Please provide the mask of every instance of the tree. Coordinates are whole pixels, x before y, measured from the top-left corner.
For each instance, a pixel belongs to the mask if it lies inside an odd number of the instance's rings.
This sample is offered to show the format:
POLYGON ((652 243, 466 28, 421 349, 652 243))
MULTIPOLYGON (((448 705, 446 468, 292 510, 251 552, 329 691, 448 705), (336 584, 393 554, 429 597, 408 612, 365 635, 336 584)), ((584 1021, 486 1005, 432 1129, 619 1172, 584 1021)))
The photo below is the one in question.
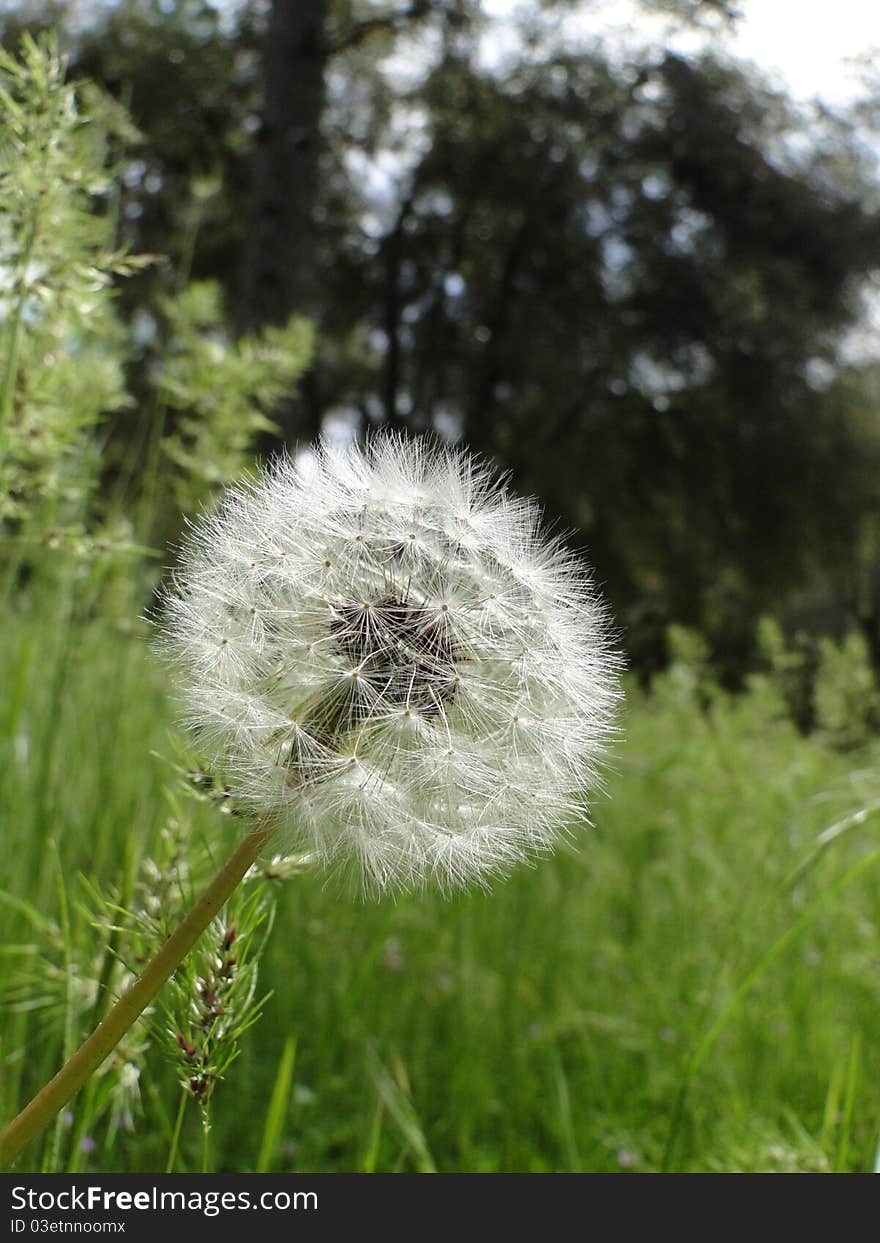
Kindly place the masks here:
POLYGON ((358 235, 356 218, 328 275, 326 338, 361 345, 323 359, 324 406, 370 421, 453 432, 511 467, 519 485, 541 495, 553 515, 584 533, 618 606, 634 617, 654 597, 658 613, 730 632, 747 627, 759 609, 780 607, 786 592, 846 547, 856 520, 845 466, 828 487, 828 452, 848 434, 814 377, 822 365, 833 368, 841 332, 858 317, 860 281, 878 258, 878 222, 855 172, 831 186, 812 162, 791 156, 787 143, 803 124, 786 103, 743 72, 713 60, 650 59, 623 68, 601 54, 565 56, 518 66, 506 78, 476 68, 468 57, 451 53, 419 89, 424 154, 389 193, 381 236, 371 236, 370 202, 361 208, 368 227, 358 235))
MULTIPOLYGON (((487 55, 487 25, 478 3, 462 0, 274 4, 266 28, 255 5, 230 29, 203 0, 185 0, 167 17, 153 0, 137 0, 80 39, 78 59, 130 100, 146 140, 120 208, 137 249, 170 253, 176 261, 156 275, 167 285, 181 266, 225 283, 239 326, 305 308, 319 324, 320 351, 298 405, 285 414, 288 440, 310 437, 323 423, 344 420, 356 434, 376 423, 466 439, 512 469, 517 487, 538 493, 552 515, 586 541, 645 664, 660 657, 662 628, 669 617, 708 627, 735 666, 760 610, 778 611, 820 571, 843 560, 860 522, 860 425, 847 417, 831 387, 843 335, 857 320, 864 277, 879 261, 875 170, 858 152, 858 133, 847 120, 798 110, 750 72, 709 54, 684 58, 633 45, 625 59, 601 45, 579 49, 564 39, 566 0, 536 4, 520 34, 522 51, 515 62, 487 55)), ((656 0, 646 7, 724 29, 735 12, 730 4, 656 0)))
POLYGON ((239 321, 244 330, 285 320, 294 308, 304 309, 316 306, 315 271, 308 258, 313 242, 313 208, 318 179, 327 56, 328 0, 273 0, 263 51, 264 96, 262 116, 252 157, 252 182, 248 228, 242 251, 243 261, 239 321))

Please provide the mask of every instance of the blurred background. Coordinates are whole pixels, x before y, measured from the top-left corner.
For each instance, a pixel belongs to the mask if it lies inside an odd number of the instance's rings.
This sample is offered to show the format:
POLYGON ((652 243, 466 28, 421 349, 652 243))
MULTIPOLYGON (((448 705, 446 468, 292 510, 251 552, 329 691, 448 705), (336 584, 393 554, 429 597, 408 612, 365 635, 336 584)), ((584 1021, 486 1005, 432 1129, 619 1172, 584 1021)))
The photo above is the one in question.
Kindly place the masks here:
POLYGON ((880 168, 880 18, 859 1, 647 0, 90 0, 7 3, 0 6, 4 53, 0 255, 0 464, 5 600, 0 783, 11 860, 5 903, 7 1033, 0 1045, 0 1106, 9 1113, 101 1004, 112 970, 91 884, 138 916, 146 865, 219 823, 210 794, 182 806, 168 776, 170 710, 162 675, 145 654, 143 616, 186 519, 261 454, 304 449, 320 432, 344 443, 379 425, 465 444, 493 458, 590 559, 619 626, 629 668, 625 730, 588 845, 485 896, 366 909, 299 876, 271 899, 282 908, 260 969, 275 995, 240 1047, 238 1100, 219 1086, 205 1153, 204 1100, 173 1041, 152 1070, 143 1049, 111 1073, 44 1149, 43 1168, 163 1169, 169 1147, 179 1168, 430 1169, 873 1169, 880 1125, 876 825, 880 794, 880 168), (75 1005, 71 964, 95 984, 75 1005), (242 1138, 242 1100, 260 1124, 242 1138))
MULTIPOLYGON (((876 671, 880 669, 880 602, 874 531, 880 473, 874 404, 878 350, 874 275, 880 253, 877 165, 880 86, 868 51, 880 28, 857 2, 836 9, 832 32, 822 6, 661 0, 645 3, 418 0, 413 3, 89 3, 5 5, 4 41, 13 46, 20 26, 56 28, 74 75, 87 75, 125 105, 141 137, 127 148, 116 207, 120 242, 164 259, 121 291, 136 347, 129 365, 146 373, 162 332, 161 296, 193 279, 217 281, 224 295, 224 330, 240 335, 303 313, 317 328, 317 352, 297 396, 272 410, 289 445, 311 440, 321 429, 345 438, 381 424, 463 441, 492 456, 587 546, 625 631, 633 668, 646 678, 668 659, 664 636, 669 621, 700 627, 727 682, 736 685, 755 658, 755 619, 767 613, 804 638, 860 630, 876 671)), ((126 418, 119 440, 138 435, 138 417, 126 418)))

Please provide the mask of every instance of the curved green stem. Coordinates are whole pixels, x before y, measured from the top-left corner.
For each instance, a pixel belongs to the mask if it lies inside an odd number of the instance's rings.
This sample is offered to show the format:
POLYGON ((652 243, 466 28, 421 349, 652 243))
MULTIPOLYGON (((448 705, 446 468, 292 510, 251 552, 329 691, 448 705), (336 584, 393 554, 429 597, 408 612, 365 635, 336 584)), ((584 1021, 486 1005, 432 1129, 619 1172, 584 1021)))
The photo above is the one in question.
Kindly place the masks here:
POLYGON ((0 1136, 0 1169, 7 1168, 30 1140, 37 1136, 103 1062, 152 1000, 235 889, 272 835, 275 827, 263 825, 246 836, 180 925, 133 984, 123 995, 92 1034, 54 1077, 4 1130, 0 1136))

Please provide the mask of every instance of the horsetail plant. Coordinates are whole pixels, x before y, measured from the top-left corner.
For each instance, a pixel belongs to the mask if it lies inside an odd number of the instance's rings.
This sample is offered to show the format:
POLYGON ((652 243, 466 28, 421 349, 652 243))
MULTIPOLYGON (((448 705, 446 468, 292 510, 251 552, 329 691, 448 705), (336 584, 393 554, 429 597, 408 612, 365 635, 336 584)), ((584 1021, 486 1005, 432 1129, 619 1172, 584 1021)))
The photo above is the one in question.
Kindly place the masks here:
POLYGON ((369 894, 436 884, 443 891, 480 884, 544 853, 587 814, 586 791, 595 785, 619 698, 618 665, 603 604, 582 561, 544 533, 535 502, 514 497, 489 469, 468 454, 379 433, 365 447, 336 452, 326 442, 294 461, 282 458, 258 476, 229 490, 218 509, 195 524, 165 598, 160 647, 173 661, 188 722, 224 774, 237 805, 253 813, 253 825, 189 914, 81 1048, 0 1137, 1 1160, 7 1165, 93 1073, 180 964, 266 847, 276 842, 307 849, 322 865, 348 874, 369 894))

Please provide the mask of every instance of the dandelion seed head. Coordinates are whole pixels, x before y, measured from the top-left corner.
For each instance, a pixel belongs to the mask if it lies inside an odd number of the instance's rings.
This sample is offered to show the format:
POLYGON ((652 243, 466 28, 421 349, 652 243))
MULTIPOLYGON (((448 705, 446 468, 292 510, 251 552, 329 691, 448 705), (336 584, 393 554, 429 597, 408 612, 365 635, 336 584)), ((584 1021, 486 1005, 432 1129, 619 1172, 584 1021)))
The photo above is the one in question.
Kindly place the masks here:
POLYGON ((175 662, 188 721, 221 765, 237 798, 256 812, 280 817, 297 848, 309 850, 328 866, 353 871, 367 891, 436 884, 445 890, 485 881, 549 849, 572 821, 585 815, 584 793, 596 784, 619 696, 619 662, 610 639, 606 612, 583 561, 544 534, 536 504, 512 495, 488 468, 467 454, 385 434, 343 453, 324 443, 303 459, 280 458, 254 479, 230 489, 216 511, 194 523, 166 600, 161 644, 175 662))

